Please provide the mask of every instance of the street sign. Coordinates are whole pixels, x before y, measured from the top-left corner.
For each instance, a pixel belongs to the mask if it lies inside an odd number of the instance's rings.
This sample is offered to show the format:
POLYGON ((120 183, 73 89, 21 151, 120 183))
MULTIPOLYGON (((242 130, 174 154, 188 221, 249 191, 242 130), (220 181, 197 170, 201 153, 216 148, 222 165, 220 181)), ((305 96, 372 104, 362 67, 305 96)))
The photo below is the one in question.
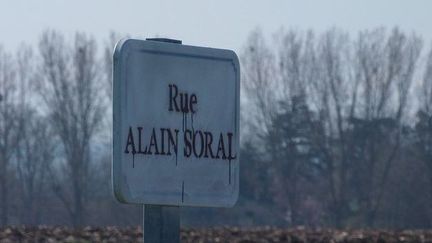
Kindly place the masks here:
POLYGON ((240 74, 238 58, 233 51, 184 45, 157 41, 126 39, 116 45, 114 56, 113 107, 113 161, 112 165, 113 187, 115 196, 120 202, 142 204, 184 206, 196 206, 229 207, 234 205, 237 199, 239 190, 239 102, 240 74))

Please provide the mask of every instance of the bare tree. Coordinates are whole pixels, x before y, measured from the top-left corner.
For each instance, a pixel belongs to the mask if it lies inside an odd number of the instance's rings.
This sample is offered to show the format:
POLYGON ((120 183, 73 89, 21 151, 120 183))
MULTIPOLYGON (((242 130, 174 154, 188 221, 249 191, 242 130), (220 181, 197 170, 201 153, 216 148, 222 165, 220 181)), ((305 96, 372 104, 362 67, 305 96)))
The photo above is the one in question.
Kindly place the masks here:
POLYGON ((428 114, 432 114, 432 49, 430 49, 426 57, 426 62, 423 77, 421 80, 418 98, 419 102, 419 106, 420 110, 421 110, 428 114))
POLYGON ((359 196, 358 201, 361 213, 365 216, 364 222, 371 227, 376 222, 377 213, 380 208, 387 181, 394 161, 401 147, 401 137, 403 126, 403 122, 407 117, 408 99, 423 41, 416 35, 407 35, 395 28, 387 38, 383 29, 379 29, 369 32, 360 33, 357 45, 356 56, 358 65, 356 69, 361 84, 361 94, 358 99, 363 108, 358 110, 352 123, 355 130, 353 139, 355 151, 351 151, 351 161, 355 162, 354 171, 354 177, 360 181, 356 182, 358 190, 356 192, 359 196))
POLYGON ((35 63, 32 50, 29 46, 20 46, 17 56, 17 73, 19 89, 17 120, 19 129, 17 147, 13 150, 16 154, 16 175, 19 182, 17 186, 20 190, 21 203, 19 213, 21 223, 34 225, 39 223, 41 219, 43 206, 42 202, 48 190, 46 184, 47 171, 53 159, 54 146, 51 133, 45 118, 41 117, 38 111, 38 107, 34 107, 35 101, 34 92, 36 76, 35 63))
POLYGON ((348 35, 336 29, 333 29, 323 33, 315 47, 315 54, 310 56, 310 64, 312 67, 308 85, 310 94, 309 93, 312 109, 316 112, 321 123, 322 129, 316 130, 321 132, 311 134, 311 139, 319 152, 323 175, 327 178, 329 196, 328 207, 334 224, 338 225, 342 225, 342 220, 347 215, 348 207, 347 183, 348 177, 348 140, 345 130, 347 126, 347 119, 355 108, 356 104, 355 98, 349 99, 356 96, 357 85, 351 74, 350 64, 351 62, 351 55, 348 35))
POLYGON ((26 112, 27 114, 22 124, 21 137, 17 152, 17 177, 20 182, 19 187, 21 191, 21 204, 20 221, 25 224, 36 225, 41 222, 42 213, 45 208, 43 203, 44 197, 50 189, 47 185, 47 172, 53 160, 53 156, 54 146, 51 139, 52 135, 49 129, 47 121, 43 117, 39 117, 35 110, 27 109, 26 112), (42 140, 46 142, 41 143, 42 140))
POLYGON ((270 125, 272 117, 275 116, 277 99, 275 92, 277 88, 277 82, 275 64, 275 57, 267 45, 261 32, 258 28, 250 35, 245 48, 241 57, 242 71, 242 88, 244 92, 242 98, 242 103, 250 104, 242 115, 243 120, 242 124, 252 130, 259 136, 265 136, 270 125))
POLYGON ((1 198, 0 203, 0 222, 3 226, 8 224, 9 212, 10 194, 9 189, 11 186, 10 182, 13 174, 13 168, 10 167, 13 159, 15 149, 18 142, 18 133, 17 112, 18 108, 17 103, 18 87, 17 80, 15 59, 13 59, 12 55, 6 52, 0 47, 0 194, 1 198))
POLYGON ((396 29, 392 33, 387 39, 385 29, 379 29, 369 32, 362 32, 352 47, 347 35, 336 30, 331 30, 323 34, 319 44, 319 53, 316 60, 317 68, 313 69, 319 73, 312 81, 310 85, 312 93, 309 97, 319 97, 310 99, 325 127, 325 133, 315 134, 315 142, 321 153, 321 158, 324 165, 323 172, 328 179, 330 196, 329 208, 336 225, 343 225, 343 219, 347 218, 352 214, 360 214, 365 216, 364 221, 367 225, 373 225, 379 208, 392 163, 400 144, 400 134, 402 130, 402 122, 405 116, 409 92, 422 44, 420 39, 414 35, 408 37, 396 29), (359 212, 352 209, 352 204, 359 205, 359 212))
POLYGON ((312 31, 304 33, 297 31, 291 31, 287 32, 281 31, 277 37, 279 38, 279 45, 277 51, 277 65, 276 69, 277 85, 278 90, 274 90, 274 95, 277 99, 274 105, 277 113, 272 120, 269 136, 266 137, 267 151, 271 154, 273 171, 274 187, 275 198, 281 201, 279 204, 283 206, 283 210, 287 212, 287 217, 288 221, 295 225, 305 223, 304 219, 301 218, 301 205, 305 194, 301 189, 307 182, 306 177, 313 172, 312 163, 313 152, 310 134, 315 130, 315 117, 309 107, 308 100, 310 97, 308 92, 311 81, 317 73, 316 68, 314 64, 316 52, 314 44, 315 37, 312 31))
POLYGON ((80 33, 76 33, 73 45, 69 45, 64 39, 62 35, 54 31, 47 31, 42 34, 39 46, 42 61, 41 70, 43 78, 40 89, 54 132, 59 136, 64 154, 64 161, 58 166, 58 170, 50 175, 53 180, 53 188, 56 194, 64 204, 70 216, 74 226, 79 226, 85 223, 85 208, 90 196, 88 192, 92 169, 91 143, 95 137, 102 119, 104 109, 104 105, 101 98, 99 68, 96 56, 96 42, 92 38, 80 33))
POLYGON ((273 199, 281 210, 285 212, 287 221, 294 225, 302 223, 300 208, 303 194, 300 189, 305 182, 305 177, 311 164, 311 156, 307 155, 311 146, 309 134, 313 128, 314 119, 309 108, 308 102, 311 80, 317 75, 314 36, 313 32, 302 33, 297 31, 281 32, 276 36, 277 49, 272 50, 267 47, 260 31, 254 31, 251 36, 242 57, 243 69, 245 73, 243 81, 243 85, 246 95, 245 103, 248 107, 247 111, 249 116, 247 120, 254 131, 261 152, 268 161, 267 171, 262 173, 268 173, 273 181, 272 187, 273 199))
MULTIPOLYGON (((431 48, 427 54, 425 69, 421 81, 419 89, 419 95, 417 96, 419 103, 419 108, 417 112, 417 121, 415 127, 415 132, 416 136, 415 141, 415 147, 418 152, 419 158, 424 164, 426 169, 429 184, 428 188, 430 196, 432 196, 432 50, 431 48)), ((430 209, 429 216, 432 220, 432 209, 430 209)))

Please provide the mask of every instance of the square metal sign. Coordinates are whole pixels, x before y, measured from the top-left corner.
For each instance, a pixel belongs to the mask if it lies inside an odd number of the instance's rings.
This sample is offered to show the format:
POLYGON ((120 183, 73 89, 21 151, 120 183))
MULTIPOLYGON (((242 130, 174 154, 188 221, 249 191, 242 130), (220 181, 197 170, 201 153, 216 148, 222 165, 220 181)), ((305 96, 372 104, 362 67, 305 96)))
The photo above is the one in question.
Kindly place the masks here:
POLYGON ((234 205, 238 197, 239 189, 239 120, 240 69, 237 55, 232 50, 215 49, 162 42, 129 39, 118 42, 114 54, 113 93, 113 147, 112 178, 114 195, 120 202, 142 204, 189 206, 229 207, 234 205))

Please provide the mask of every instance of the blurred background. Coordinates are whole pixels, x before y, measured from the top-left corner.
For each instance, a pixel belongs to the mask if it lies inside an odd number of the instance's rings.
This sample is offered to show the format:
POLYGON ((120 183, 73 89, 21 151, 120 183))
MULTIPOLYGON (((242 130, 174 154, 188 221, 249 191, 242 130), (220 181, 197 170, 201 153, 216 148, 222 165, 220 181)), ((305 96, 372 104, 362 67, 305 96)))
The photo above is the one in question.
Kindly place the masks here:
POLYGON ((121 38, 167 37, 182 40, 183 44, 232 49, 239 55, 241 62, 241 158, 240 197, 236 207, 228 209, 202 208, 182 208, 182 225, 203 227, 224 225, 249 226, 258 225, 328 227, 430 228, 432 224, 432 31, 432 2, 424 0, 302 1, 117 1, 111 0, 85 1, 81 0, 11 1, 0 0, 0 225, 69 225, 73 226, 138 225, 142 224, 142 210, 140 205, 122 205, 116 202, 111 193, 111 112, 112 54, 115 43, 121 38))

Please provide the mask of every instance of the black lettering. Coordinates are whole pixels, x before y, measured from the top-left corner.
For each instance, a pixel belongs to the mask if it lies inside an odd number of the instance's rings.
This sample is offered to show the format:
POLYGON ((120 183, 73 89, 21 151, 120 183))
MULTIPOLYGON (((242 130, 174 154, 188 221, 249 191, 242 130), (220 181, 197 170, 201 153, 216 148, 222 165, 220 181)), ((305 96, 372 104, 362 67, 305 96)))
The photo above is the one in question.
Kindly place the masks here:
POLYGON ((209 157, 208 153, 209 153, 211 158, 215 158, 214 157, 211 146, 213 141, 213 137, 211 133, 209 132, 204 132, 205 138, 205 150, 204 157, 207 158, 209 157))
POLYGON ((218 149, 217 151, 216 158, 218 159, 220 158, 219 153, 221 150, 222 152, 222 159, 226 159, 225 152, 225 148, 224 144, 223 137, 222 133, 220 133, 218 145, 218 149))
POLYGON ((236 155, 232 156, 232 141, 233 133, 227 133, 228 139, 229 154, 228 157, 229 160, 236 159, 236 155))
POLYGON ((193 150, 195 157, 201 158, 204 152, 204 137, 202 132, 201 131, 197 131, 194 133, 193 142, 193 150), (197 152, 197 134, 199 134, 200 142, 200 149, 198 154, 197 152))
POLYGON ((150 139, 150 143, 148 151, 148 154, 152 154, 152 146, 153 148, 154 146, 155 150, 154 154, 157 155, 159 154, 157 143, 155 131, 154 127, 152 130, 152 134, 150 139))
POLYGON ((175 133, 175 139, 174 141, 174 137, 171 131, 171 129, 166 129, 168 132, 168 148, 167 155, 171 155, 171 145, 174 146, 174 150, 176 155, 177 155, 178 147, 178 134, 179 130, 178 129, 174 129, 175 133))
POLYGON ((170 84, 169 87, 169 93, 170 99, 169 97, 170 102, 169 107, 169 111, 173 111, 173 105, 174 103, 174 108, 176 112, 178 112, 180 111, 178 106, 176 98, 177 98, 178 93, 178 89, 176 85, 174 84, 170 84))
POLYGON ((191 130, 187 129, 186 129, 184 133, 184 145, 185 143, 184 152, 184 157, 190 157, 190 156, 192 152, 192 145, 190 140, 192 139, 192 134, 191 130), (189 139, 188 137, 189 134, 189 139))
POLYGON ((198 101, 197 100, 197 96, 194 94, 192 94, 190 98, 190 110, 193 114, 194 112, 195 114, 196 110, 194 107, 195 103, 196 105, 198 101))
POLYGON ((159 154, 164 155, 165 155, 165 151, 164 149, 165 145, 164 147, 165 141, 164 137, 165 131, 166 129, 164 128, 159 129, 161 130, 161 153, 159 154))
POLYGON ((132 127, 129 127, 129 131, 127 141, 126 147, 124 152, 127 153, 129 153, 129 146, 132 146, 132 154, 135 154, 136 153, 134 141, 132 130, 132 127))
POLYGON ((144 128, 140 127, 136 128, 138 129, 138 137, 139 141, 138 148, 138 153, 141 154, 146 154, 147 152, 147 148, 146 146, 144 151, 142 151, 142 129, 144 128))
POLYGON ((188 94, 186 93, 180 93, 180 108, 183 113, 188 113, 189 111, 188 98, 188 94))

